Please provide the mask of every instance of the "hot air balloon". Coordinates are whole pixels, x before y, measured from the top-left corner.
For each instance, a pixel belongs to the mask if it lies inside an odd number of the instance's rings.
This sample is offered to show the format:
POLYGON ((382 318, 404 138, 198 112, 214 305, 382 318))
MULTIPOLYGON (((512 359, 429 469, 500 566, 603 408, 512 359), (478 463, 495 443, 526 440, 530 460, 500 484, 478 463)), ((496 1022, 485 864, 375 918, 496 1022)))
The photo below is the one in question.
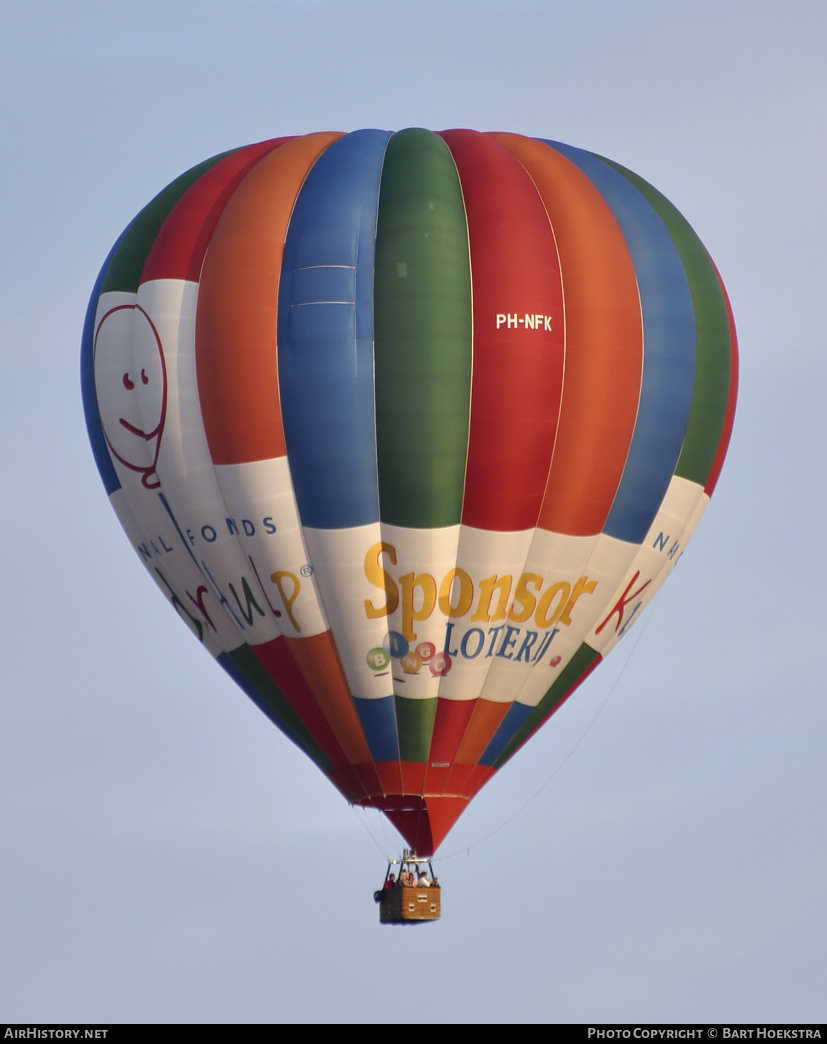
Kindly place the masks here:
POLYGON ((511 133, 411 130, 322 133, 274 139, 216 156, 178 177, 140 212, 116 242, 94 287, 83 336, 82 385, 89 437, 109 499, 138 556, 179 618, 274 724, 312 759, 351 804, 381 809, 420 858, 432 855, 474 795, 546 721, 626 633, 680 558, 717 483, 730 436, 736 399, 737 351, 731 311, 716 267, 684 217, 647 182, 615 163, 579 148, 511 133))

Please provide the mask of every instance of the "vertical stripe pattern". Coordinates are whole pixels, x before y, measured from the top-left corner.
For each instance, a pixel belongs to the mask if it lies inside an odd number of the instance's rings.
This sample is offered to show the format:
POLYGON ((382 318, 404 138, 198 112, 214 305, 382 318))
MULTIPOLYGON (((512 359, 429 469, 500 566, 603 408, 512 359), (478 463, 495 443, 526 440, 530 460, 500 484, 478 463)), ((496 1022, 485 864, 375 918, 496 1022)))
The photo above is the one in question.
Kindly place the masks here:
POLYGON ((414 129, 281 137, 220 155, 185 172, 144 208, 114 245, 93 290, 82 337, 81 384, 90 442, 107 494, 136 552, 178 617, 273 723, 311 758, 350 802, 381 809, 420 854, 432 854, 471 798, 572 693, 627 632, 684 551, 719 479, 733 424, 738 369, 734 322, 720 275, 690 225, 658 191, 624 167, 580 148, 514 134, 414 129))

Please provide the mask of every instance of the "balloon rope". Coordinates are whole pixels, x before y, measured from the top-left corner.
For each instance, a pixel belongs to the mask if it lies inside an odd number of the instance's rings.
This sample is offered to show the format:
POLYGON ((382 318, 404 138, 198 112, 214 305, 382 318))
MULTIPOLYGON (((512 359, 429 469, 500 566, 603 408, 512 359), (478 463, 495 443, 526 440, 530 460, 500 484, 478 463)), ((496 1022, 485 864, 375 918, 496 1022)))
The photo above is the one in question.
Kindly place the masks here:
POLYGON ((488 841, 523 813, 527 807, 534 802, 563 768, 581 745, 601 714, 622 678, 636 650, 654 612, 654 608, 660 597, 662 588, 660 588, 653 599, 643 625, 639 628, 639 632, 624 664, 596 712, 575 744, 546 780, 532 796, 526 800, 524 804, 492 831, 466 847, 446 855, 440 855, 440 860, 445 861, 464 854, 468 855, 472 850, 488 841))
POLYGON ((374 844, 386 860, 390 862, 392 857, 389 853, 391 852, 391 847, 387 834, 388 823, 384 816, 375 809, 360 805, 352 804, 351 807, 354 811, 361 810, 365 815, 359 818, 374 844), (374 811, 378 813, 378 819, 372 821, 378 824, 378 833, 381 837, 377 836, 377 832, 372 829, 369 822, 370 818, 366 813, 374 811))

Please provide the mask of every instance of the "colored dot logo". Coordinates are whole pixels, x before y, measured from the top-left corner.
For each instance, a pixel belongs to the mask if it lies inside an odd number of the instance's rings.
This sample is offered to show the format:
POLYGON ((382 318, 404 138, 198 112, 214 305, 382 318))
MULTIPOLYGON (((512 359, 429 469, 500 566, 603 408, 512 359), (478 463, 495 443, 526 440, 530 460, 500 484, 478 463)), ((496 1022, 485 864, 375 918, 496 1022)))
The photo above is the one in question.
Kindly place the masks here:
POLYGON ((445 652, 441 652, 434 655, 429 664, 429 668, 431 672, 435 677, 444 676, 450 671, 452 664, 451 656, 445 652))
POLYGON ((417 674, 422 666, 422 658, 414 651, 410 651, 400 659, 400 663, 405 673, 410 674, 417 674))
POLYGON ((415 649, 411 649, 409 640, 401 632, 391 631, 386 634, 381 648, 371 649, 366 658, 369 666, 375 672, 385 671, 392 659, 398 660, 403 673, 410 675, 417 675, 425 664, 433 677, 442 677, 450 671, 452 664, 452 657, 447 652, 438 652, 434 642, 424 641, 416 645, 415 649))
POLYGON ((390 663, 391 659, 390 654, 384 649, 380 647, 376 647, 368 652, 366 656, 366 661, 371 670, 378 672, 386 670, 390 663))
POLYGON ((436 652, 436 648, 434 644, 430 642, 423 642, 416 646, 415 652, 421 659, 421 661, 427 663, 431 661, 436 652))
POLYGON ((394 631, 389 631, 383 642, 383 647, 390 656, 396 659, 401 659, 409 652, 409 642, 401 633, 394 631))

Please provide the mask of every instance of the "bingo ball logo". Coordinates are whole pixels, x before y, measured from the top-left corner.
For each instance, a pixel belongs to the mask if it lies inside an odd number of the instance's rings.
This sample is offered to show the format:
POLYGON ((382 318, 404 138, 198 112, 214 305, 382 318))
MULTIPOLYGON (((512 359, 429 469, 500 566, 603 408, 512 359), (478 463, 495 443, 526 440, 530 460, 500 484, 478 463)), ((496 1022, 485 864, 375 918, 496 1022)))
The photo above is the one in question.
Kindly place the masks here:
POLYGON ((414 675, 426 667, 435 678, 446 675, 452 667, 452 658, 447 652, 437 652, 434 643, 425 641, 418 643, 414 648, 400 632, 390 631, 386 636, 382 647, 370 650, 366 657, 366 662, 371 669, 378 673, 386 670, 393 659, 398 660, 404 673, 414 675))

